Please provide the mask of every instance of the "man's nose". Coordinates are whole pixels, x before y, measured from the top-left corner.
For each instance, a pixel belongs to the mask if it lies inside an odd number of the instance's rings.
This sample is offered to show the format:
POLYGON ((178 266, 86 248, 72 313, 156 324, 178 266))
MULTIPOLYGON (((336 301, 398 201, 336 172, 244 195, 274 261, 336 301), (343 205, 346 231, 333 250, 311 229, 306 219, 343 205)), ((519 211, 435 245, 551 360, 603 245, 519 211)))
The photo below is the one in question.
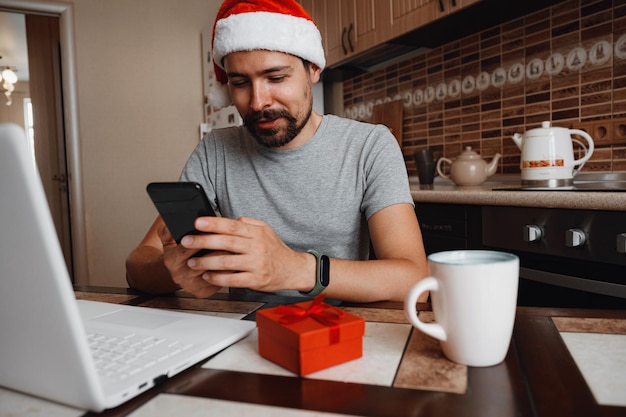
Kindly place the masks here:
POLYGON ((271 106, 271 97, 270 88, 262 82, 253 83, 251 91, 250 104, 251 108, 255 111, 260 111, 267 107, 271 106))

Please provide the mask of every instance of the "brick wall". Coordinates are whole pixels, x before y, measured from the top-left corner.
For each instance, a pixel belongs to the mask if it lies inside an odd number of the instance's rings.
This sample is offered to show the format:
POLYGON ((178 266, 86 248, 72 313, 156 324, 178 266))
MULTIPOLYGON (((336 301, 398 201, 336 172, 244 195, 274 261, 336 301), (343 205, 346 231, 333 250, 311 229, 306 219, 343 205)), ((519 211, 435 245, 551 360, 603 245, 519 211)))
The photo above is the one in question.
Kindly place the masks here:
POLYGON ((402 146, 409 175, 416 175, 412 157, 414 150, 432 147, 436 156, 456 157, 466 146, 470 146, 487 160, 497 152, 502 154, 498 173, 519 173, 520 151, 510 138, 513 134, 539 127, 544 120, 551 120, 554 126, 582 128, 593 135, 597 148, 583 171, 626 171, 626 0, 569 0, 433 49, 418 57, 349 79, 343 82, 345 116, 369 121, 374 104, 392 100, 404 100, 402 146))

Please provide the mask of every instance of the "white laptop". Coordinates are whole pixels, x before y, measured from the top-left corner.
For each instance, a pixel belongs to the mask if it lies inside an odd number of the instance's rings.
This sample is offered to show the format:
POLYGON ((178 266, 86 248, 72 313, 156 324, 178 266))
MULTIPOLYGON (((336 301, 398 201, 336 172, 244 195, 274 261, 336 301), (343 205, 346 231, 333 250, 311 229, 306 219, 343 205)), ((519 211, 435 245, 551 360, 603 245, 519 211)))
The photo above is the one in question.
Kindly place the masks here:
POLYGON ((97 411, 117 406, 166 379, 209 357, 244 337, 254 329, 255 322, 197 314, 76 300, 39 176, 29 153, 23 130, 16 125, 0 124, 0 386, 81 408, 97 411), (123 364, 106 364, 103 359, 94 359, 91 345, 111 336, 123 341, 122 348, 108 348, 108 356, 118 360, 126 360, 139 350, 140 357, 123 364), (154 347, 158 352, 143 351, 154 347))

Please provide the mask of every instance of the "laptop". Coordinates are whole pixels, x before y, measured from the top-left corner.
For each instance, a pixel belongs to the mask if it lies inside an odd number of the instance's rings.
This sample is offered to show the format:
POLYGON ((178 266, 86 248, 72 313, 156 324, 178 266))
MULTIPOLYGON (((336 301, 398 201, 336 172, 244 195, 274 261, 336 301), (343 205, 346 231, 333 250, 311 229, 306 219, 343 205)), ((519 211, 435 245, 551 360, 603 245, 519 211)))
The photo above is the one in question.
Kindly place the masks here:
POLYGON ((97 412, 120 405, 164 380, 206 359, 246 336, 255 328, 255 322, 206 315, 90 301, 76 300, 38 172, 29 152, 24 131, 15 124, 0 124, 0 386, 72 406, 97 412), (94 358, 95 345, 110 340, 122 342, 122 348, 100 347, 106 358, 94 358), (122 365, 108 363, 108 359, 122 360, 122 365), (140 359, 131 359, 137 351, 140 359))

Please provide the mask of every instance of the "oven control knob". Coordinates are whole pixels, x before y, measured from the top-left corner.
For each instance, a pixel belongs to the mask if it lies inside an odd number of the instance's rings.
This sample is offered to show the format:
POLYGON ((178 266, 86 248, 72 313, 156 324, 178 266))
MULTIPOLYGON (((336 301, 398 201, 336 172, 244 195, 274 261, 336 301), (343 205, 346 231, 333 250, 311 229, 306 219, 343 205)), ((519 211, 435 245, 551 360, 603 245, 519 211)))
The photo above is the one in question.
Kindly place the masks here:
POLYGON ((570 229, 566 231, 566 246, 571 247, 578 247, 583 245, 586 241, 586 235, 584 231, 580 229, 574 228, 576 229, 570 229))
POLYGON ((616 243, 616 248, 618 253, 626 253, 626 233, 622 233, 618 235, 617 234, 616 243))
POLYGON ((525 225, 524 228, 524 241, 527 242, 531 242, 540 240, 542 237, 542 228, 536 225, 525 225))

